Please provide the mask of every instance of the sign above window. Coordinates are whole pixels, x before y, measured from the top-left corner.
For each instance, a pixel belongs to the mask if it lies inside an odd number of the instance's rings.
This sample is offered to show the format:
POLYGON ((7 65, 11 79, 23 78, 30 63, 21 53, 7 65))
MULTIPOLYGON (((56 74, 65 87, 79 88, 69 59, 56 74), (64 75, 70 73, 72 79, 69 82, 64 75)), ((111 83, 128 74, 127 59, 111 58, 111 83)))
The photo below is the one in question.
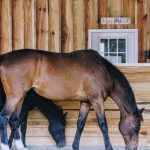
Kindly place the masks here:
POLYGON ((120 23, 121 25, 126 24, 124 25, 132 23, 131 22, 131 18, 129 17, 102 17, 100 21, 101 23, 101 24, 105 25, 106 24, 114 24, 112 25, 117 24, 119 25, 120 23))

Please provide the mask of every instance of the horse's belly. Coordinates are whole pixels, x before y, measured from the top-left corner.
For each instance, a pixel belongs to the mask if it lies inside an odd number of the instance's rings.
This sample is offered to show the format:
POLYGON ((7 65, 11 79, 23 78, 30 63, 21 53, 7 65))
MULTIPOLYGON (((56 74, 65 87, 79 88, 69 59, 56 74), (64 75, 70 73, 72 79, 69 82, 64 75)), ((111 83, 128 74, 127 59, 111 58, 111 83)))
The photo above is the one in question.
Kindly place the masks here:
POLYGON ((86 96, 83 90, 79 88, 77 89, 65 87, 57 86, 49 86, 51 87, 40 88, 36 87, 38 88, 34 88, 34 91, 40 95, 49 99, 56 100, 85 100, 86 98, 86 96))

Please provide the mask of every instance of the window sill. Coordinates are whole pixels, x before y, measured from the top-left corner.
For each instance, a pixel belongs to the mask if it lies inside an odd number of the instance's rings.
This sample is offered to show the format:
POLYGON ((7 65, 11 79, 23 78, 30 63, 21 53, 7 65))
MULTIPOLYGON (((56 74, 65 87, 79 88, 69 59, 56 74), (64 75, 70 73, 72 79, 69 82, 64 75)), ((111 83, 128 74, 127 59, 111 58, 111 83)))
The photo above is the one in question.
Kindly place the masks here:
POLYGON ((130 64, 132 63, 127 63, 123 64, 119 63, 121 64, 113 64, 116 66, 150 66, 150 63, 134 63, 130 64))

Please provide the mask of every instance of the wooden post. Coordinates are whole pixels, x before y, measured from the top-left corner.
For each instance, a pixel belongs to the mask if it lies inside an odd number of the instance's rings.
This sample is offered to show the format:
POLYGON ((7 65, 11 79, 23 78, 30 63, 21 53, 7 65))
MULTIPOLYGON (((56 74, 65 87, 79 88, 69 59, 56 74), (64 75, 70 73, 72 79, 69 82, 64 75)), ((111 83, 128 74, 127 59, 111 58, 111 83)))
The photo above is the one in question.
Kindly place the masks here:
POLYGON ((101 18, 104 17, 108 17, 108 0, 98 0, 98 20, 99 26, 98 27, 102 29, 106 29, 107 27, 107 25, 101 25, 101 18))
POLYGON ((135 28, 135 0, 123 0, 123 17, 131 17, 131 22, 129 25, 125 25, 122 27, 131 29, 135 28))
POLYGON ((24 17, 23 0, 13 0, 12 3, 12 9, 13 7, 12 12, 12 30, 13 50, 16 50, 24 48, 24 17))
POLYGON ((44 50, 48 50, 48 7, 47 0, 37 0, 36 3, 36 37, 37 35, 36 40, 36 48, 39 49, 44 50))
MULTIPOLYGON (((109 17, 122 17, 122 0, 110 0, 109 5, 109 14, 110 12, 109 17)), ((110 25, 110 28, 122 28, 122 26, 120 25, 110 25)))
POLYGON ((60 44, 60 0, 49 0, 49 41, 48 39, 49 48, 48 48, 50 51, 59 52, 61 51, 60 46, 61 42, 60 44))
POLYGON ((12 50, 12 37, 11 22, 11 16, 10 11, 11 13, 10 9, 11 11, 10 5, 10 1, 8 0, 0 0, 0 54, 6 53, 12 50))
POLYGON ((147 42, 146 44, 147 39, 145 38, 147 38, 147 34, 146 27, 147 27, 146 23, 147 19, 147 15, 145 13, 145 9, 146 5, 144 5, 144 0, 140 0, 139 2, 138 0, 138 35, 139 39, 138 40, 138 50, 139 62, 143 62, 144 60, 143 51, 147 49, 146 47, 145 49, 145 43, 147 47, 147 42))
POLYGON ((91 29, 96 29, 98 26, 98 12, 97 14, 98 10, 97 12, 98 6, 98 1, 96 0, 85 0, 85 34, 86 38, 85 43, 87 49, 88 47, 88 30, 91 29))
POLYGON ((78 50, 86 48, 85 47, 85 5, 84 0, 74 0, 73 3, 73 33, 74 39, 73 37, 74 41, 74 50, 78 50))
POLYGON ((35 6, 35 0, 28 0, 24 1, 24 47, 26 48, 30 48, 34 49, 36 48, 35 41, 36 43, 35 38, 35 8, 34 10, 35 6))
POLYGON ((73 51, 73 20, 72 5, 72 0, 64 0, 62 1, 61 2, 61 51, 64 52, 69 52, 73 51))
POLYGON ((147 38, 147 49, 149 49, 150 51, 150 0, 146 0, 147 16, 147 36, 146 34, 147 38))

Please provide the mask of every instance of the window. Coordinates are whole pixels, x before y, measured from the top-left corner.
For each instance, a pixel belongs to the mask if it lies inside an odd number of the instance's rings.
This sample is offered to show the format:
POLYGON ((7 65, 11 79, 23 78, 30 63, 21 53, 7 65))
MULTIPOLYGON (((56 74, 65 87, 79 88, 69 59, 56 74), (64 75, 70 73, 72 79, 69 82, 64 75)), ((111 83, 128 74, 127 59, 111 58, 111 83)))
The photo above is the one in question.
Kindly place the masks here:
POLYGON ((120 64, 133 63, 137 63, 138 61, 137 54, 138 50, 137 45, 137 30, 135 29, 103 29, 101 30, 90 30, 89 33, 89 48, 91 48, 99 52, 99 54, 114 64, 120 64))

